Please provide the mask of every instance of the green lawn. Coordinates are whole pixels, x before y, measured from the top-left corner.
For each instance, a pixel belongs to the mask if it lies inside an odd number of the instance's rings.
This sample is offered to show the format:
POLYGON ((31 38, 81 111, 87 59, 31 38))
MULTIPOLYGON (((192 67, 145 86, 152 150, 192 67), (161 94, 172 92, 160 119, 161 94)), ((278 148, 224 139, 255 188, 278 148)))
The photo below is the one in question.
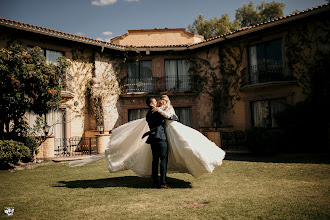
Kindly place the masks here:
POLYGON ((104 160, 84 167, 71 168, 65 163, 55 163, 38 167, 30 170, 12 171, 0 170, 0 202, 1 210, 5 207, 14 207, 15 211, 13 216, 8 217, 2 210, 0 217, 2 219, 60 219, 268 219, 330 219, 330 167, 329 162, 310 159, 297 159, 279 157, 275 158, 258 158, 250 156, 236 156, 228 155, 222 166, 215 169, 213 174, 205 175, 197 179, 187 174, 169 174, 169 184, 174 188, 170 189, 152 189, 150 180, 138 178, 130 171, 109 174, 104 160))

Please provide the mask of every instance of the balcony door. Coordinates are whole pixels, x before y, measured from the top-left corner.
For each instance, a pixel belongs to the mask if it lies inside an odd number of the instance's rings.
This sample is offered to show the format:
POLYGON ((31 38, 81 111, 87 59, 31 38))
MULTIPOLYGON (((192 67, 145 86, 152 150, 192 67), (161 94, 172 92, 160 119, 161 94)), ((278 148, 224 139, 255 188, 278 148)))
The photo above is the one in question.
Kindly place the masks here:
POLYGON ((175 107, 175 111, 178 117, 180 122, 185 125, 191 127, 193 127, 192 122, 192 108, 190 107, 175 107))
POLYGON ((135 62, 131 62, 127 63, 127 82, 128 92, 151 92, 153 89, 152 67, 152 61, 137 61, 135 62))
POLYGON ((283 67, 282 43, 282 39, 276 39, 278 40, 269 41, 261 44, 250 46, 248 50, 249 54, 249 80, 251 84, 265 82, 283 78, 284 70, 283 72, 284 65, 283 67))
POLYGON ((166 85, 166 90, 169 91, 173 90, 180 91, 190 91, 191 89, 191 78, 189 72, 190 65, 189 60, 183 59, 179 60, 165 60, 165 75, 166 81, 165 79, 166 85))
POLYGON ((274 99, 257 101, 251 102, 251 112, 252 126, 255 127, 277 127, 277 126, 274 115, 285 110, 286 104, 286 98, 281 98, 279 99, 274 99), (269 120, 267 123, 267 118, 269 118, 269 120))
POLYGON ((144 108, 140 109, 129 109, 128 112, 128 121, 132 121, 146 117, 147 112, 148 114, 149 109, 147 108, 144 108))

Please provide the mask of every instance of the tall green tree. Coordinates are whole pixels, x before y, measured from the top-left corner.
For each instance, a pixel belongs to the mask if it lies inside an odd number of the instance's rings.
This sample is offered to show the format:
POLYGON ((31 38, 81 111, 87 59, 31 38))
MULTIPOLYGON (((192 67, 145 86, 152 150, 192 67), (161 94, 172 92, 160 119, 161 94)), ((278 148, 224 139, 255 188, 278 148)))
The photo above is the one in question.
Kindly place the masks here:
POLYGON ((254 25, 262 22, 262 18, 260 14, 255 8, 254 4, 252 1, 247 5, 245 4, 241 7, 237 9, 236 10, 235 18, 239 23, 240 27, 244 27, 254 25))
POLYGON ((236 14, 235 16, 241 27, 244 27, 258 24, 267 21, 275 19, 283 16, 283 11, 285 7, 285 5, 286 4, 273 1, 269 3, 263 2, 255 8, 254 3, 251 1, 248 5, 244 4, 241 8, 236 9, 236 14))
POLYGON ((63 57, 59 57, 57 65, 47 62, 45 57, 40 53, 41 49, 37 47, 28 52, 20 45, 14 45, 7 48, 0 49, 0 89, 1 93, 0 98, 0 138, 3 138, 4 131, 19 134, 24 123, 23 117, 26 112, 33 112, 36 114, 41 115, 46 113, 51 109, 59 107, 61 100, 61 90, 65 82, 65 72, 70 63, 63 57), (9 127, 11 121, 12 122, 13 128, 9 127))
POLYGON ((193 33, 201 35, 206 39, 225 34, 243 27, 254 25, 260 23, 277 18, 283 16, 283 12, 285 4, 273 1, 269 3, 263 2, 255 7, 254 3, 251 1, 248 5, 244 4, 241 8, 236 9, 235 20, 231 22, 228 14, 224 14, 219 18, 215 17, 208 20, 205 20, 203 15, 201 13, 198 17, 193 23, 193 24, 188 26, 188 30, 193 33))
POLYGON ((239 26, 235 23, 231 22, 228 14, 224 14, 219 18, 214 17, 209 20, 205 20, 203 15, 201 14, 200 14, 197 19, 193 22, 193 24, 188 26, 188 30, 192 33, 195 33, 204 36, 205 39, 225 34, 239 28, 239 26))

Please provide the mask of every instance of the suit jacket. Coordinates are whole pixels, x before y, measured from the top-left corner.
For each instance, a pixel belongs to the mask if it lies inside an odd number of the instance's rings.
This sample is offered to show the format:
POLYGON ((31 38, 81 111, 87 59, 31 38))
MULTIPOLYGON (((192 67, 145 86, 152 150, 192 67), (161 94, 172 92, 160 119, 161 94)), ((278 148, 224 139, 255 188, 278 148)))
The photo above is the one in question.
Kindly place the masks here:
POLYGON ((174 120, 178 121, 178 117, 175 115, 174 115, 170 118, 165 118, 164 116, 157 112, 152 112, 152 109, 150 109, 147 114, 146 117, 150 130, 144 134, 142 138, 146 137, 144 136, 149 136, 146 142, 146 143, 151 144, 161 140, 167 140, 165 132, 165 119, 174 120))
POLYGON ((146 142, 146 143, 150 144, 161 141, 162 140, 167 140, 166 137, 164 126, 165 120, 166 118, 159 113, 157 112, 152 112, 152 108, 151 110, 150 108, 146 116, 146 119, 148 123, 150 130, 150 131, 145 134, 150 136, 148 138, 146 142))

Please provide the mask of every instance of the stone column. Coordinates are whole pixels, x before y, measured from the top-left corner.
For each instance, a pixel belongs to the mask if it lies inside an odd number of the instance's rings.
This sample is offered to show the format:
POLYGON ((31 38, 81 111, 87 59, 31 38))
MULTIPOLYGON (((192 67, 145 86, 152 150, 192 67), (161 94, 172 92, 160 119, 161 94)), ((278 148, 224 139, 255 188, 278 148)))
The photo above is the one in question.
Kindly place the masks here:
POLYGON ((71 109, 67 107, 66 109, 65 107, 65 138, 67 139, 71 138, 71 109))
POLYGON ((54 158, 54 152, 55 136, 47 136, 45 141, 39 146, 39 152, 36 157, 38 159, 50 159, 54 158))
POLYGON ((96 134, 96 138, 97 138, 96 142, 97 146, 97 154, 104 153, 107 146, 110 140, 110 136, 112 135, 108 134, 96 134))

